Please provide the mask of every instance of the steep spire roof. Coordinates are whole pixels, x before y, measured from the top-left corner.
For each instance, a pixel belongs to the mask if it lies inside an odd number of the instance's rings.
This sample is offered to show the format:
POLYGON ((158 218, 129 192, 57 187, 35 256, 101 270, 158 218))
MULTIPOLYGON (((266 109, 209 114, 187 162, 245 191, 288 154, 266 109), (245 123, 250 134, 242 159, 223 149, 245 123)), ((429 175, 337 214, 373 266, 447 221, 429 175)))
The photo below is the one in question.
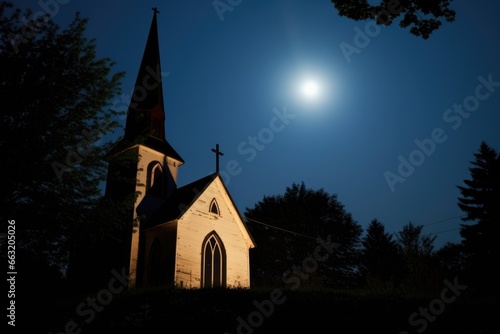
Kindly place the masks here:
POLYGON ((152 148, 183 163, 184 161, 174 149, 170 146, 165 137, 165 116, 159 43, 157 23, 157 9, 153 8, 154 13, 149 32, 141 63, 134 88, 132 98, 128 109, 126 123, 124 139, 111 151, 115 152, 133 144, 139 143, 152 148))
POLYGON ((164 125, 165 117, 163 97, 159 46, 158 40, 157 19, 157 13, 155 10, 150 28, 149 34, 134 88, 133 95, 128 112, 125 134, 126 137, 133 137, 148 134, 165 141, 165 134, 164 125))

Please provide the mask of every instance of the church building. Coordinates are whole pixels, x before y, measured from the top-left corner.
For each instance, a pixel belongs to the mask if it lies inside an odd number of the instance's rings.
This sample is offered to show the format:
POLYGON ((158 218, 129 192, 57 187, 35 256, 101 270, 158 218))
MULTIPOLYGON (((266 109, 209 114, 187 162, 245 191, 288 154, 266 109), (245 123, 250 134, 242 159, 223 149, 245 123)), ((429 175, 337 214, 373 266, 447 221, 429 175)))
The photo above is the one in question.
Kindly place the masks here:
POLYGON ((136 199, 126 218, 131 224, 128 268, 129 278, 129 288, 158 286, 188 288, 232 287, 250 288, 250 250, 256 245, 218 170, 218 160, 221 153, 218 146, 212 150, 216 155, 217 171, 183 186, 178 185, 178 170, 185 162, 168 142, 165 135, 165 115, 162 85, 157 19, 158 12, 155 8, 149 34, 138 74, 133 98, 128 109, 124 136, 108 154, 108 175, 105 196, 112 198, 133 194, 136 199))

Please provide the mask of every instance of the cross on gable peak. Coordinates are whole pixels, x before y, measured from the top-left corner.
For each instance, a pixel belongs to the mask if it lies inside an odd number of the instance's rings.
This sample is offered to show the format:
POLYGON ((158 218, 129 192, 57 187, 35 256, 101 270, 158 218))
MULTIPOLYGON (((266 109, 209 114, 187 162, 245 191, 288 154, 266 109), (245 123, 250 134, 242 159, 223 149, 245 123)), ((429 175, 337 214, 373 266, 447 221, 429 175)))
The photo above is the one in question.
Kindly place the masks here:
POLYGON ((211 149, 211 151, 215 153, 216 157, 216 172, 219 173, 219 157, 224 155, 219 149, 219 144, 216 144, 216 148, 215 149, 211 149))

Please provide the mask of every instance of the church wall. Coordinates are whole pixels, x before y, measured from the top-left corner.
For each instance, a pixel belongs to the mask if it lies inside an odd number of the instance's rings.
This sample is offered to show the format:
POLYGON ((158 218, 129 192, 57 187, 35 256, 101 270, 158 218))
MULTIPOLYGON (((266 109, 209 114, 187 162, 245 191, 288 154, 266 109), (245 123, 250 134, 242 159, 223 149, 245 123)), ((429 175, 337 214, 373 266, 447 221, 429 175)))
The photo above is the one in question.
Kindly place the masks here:
POLYGON ((156 238, 160 244, 160 257, 159 262, 161 265, 158 272, 159 276, 160 285, 165 286, 170 286, 174 285, 174 276, 176 244, 176 237, 177 221, 173 221, 168 223, 157 226, 144 231, 143 230, 144 237, 143 239, 144 257, 142 261, 143 267, 141 281, 145 287, 152 286, 154 285, 149 280, 151 248, 156 238))
MULTIPOLYGON (((147 190, 148 172, 148 167, 151 162, 156 161, 160 162, 163 166, 165 158, 164 154, 158 152, 142 145, 139 145, 138 153, 139 155, 139 159, 137 167, 137 181, 136 186, 137 198, 134 207, 134 221, 137 222, 139 205, 143 202, 147 190)), ((140 257, 139 233, 140 227, 138 222, 133 231, 131 244, 130 263, 130 269, 129 286, 134 287, 137 282, 136 274, 140 268, 139 267, 140 257)), ((177 175, 177 167, 175 167, 175 175, 177 175)), ((154 207, 150 207, 149 210, 155 209, 154 207)))
POLYGON ((177 170, 178 166, 174 164, 174 160, 169 158, 165 157, 165 155, 149 148, 141 145, 140 147, 139 154, 138 178, 141 184, 143 184, 145 189, 147 181, 147 168, 150 162, 157 161, 161 163, 165 171, 167 170, 165 165, 168 165, 168 169, 170 173, 175 184, 177 183, 177 170))
POLYGON ((221 239, 226 251, 227 269, 226 283, 228 287, 250 287, 249 260, 249 246, 253 245, 244 231, 242 231, 241 221, 220 181, 216 179, 204 192, 197 201, 179 221, 177 246, 176 284, 195 288, 201 286, 201 277, 202 243, 204 239, 210 232, 215 231, 221 239), (209 206, 214 196, 219 204, 220 215, 209 212, 209 206))

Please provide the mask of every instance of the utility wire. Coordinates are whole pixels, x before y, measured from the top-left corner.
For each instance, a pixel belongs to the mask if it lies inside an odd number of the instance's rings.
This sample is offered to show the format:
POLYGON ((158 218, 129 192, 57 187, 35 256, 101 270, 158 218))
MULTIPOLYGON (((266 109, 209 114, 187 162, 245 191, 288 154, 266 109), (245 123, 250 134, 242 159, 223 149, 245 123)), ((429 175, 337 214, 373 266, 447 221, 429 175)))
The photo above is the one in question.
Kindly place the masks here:
MULTIPOLYGON (((282 231, 288 233, 298 236, 299 236, 311 239, 316 240, 316 238, 296 232, 265 223, 256 220, 245 216, 244 218, 249 221, 266 226, 267 227, 282 231)), ((423 227, 437 224, 458 218, 460 218, 465 216, 467 215, 458 215, 460 216, 456 216, 448 218, 447 218, 434 222, 426 224, 420 225, 423 227)), ((451 229, 432 233, 429 233, 423 236, 429 236, 458 230, 461 228, 453 228, 455 229, 451 229)), ((393 232, 392 235, 397 236, 397 232, 393 232)))
POLYGON ((462 228, 452 228, 454 229, 450 229, 442 231, 435 232, 426 234, 427 235, 422 235, 425 236, 429 236, 443 233, 459 230, 462 228))
POLYGON ((467 216, 465 215, 461 215, 453 217, 452 217, 440 220, 432 223, 424 224, 421 226, 428 226, 444 222, 458 218, 461 218, 467 216))
POLYGON ((255 223, 259 224, 272 228, 283 231, 284 232, 294 234, 294 235, 303 237, 311 239, 316 240, 316 238, 306 235, 292 231, 288 230, 278 227, 268 224, 262 222, 246 217, 245 217, 246 219, 255 223))

